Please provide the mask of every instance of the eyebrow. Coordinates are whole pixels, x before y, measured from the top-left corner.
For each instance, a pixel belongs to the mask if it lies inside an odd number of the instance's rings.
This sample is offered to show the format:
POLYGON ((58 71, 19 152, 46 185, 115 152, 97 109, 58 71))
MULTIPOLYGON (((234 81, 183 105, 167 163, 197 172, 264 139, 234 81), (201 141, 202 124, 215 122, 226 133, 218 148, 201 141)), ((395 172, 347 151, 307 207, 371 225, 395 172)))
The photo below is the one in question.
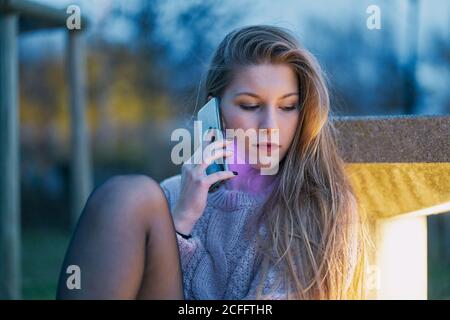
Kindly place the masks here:
MULTIPOLYGON (((246 95, 251 96, 256 98, 260 98, 257 94, 250 92, 241 92, 234 95, 234 97, 236 97, 242 95, 246 95)), ((299 95, 299 93, 297 92, 291 92, 293 93, 288 93, 282 96, 280 99, 283 99, 293 95, 299 95)))

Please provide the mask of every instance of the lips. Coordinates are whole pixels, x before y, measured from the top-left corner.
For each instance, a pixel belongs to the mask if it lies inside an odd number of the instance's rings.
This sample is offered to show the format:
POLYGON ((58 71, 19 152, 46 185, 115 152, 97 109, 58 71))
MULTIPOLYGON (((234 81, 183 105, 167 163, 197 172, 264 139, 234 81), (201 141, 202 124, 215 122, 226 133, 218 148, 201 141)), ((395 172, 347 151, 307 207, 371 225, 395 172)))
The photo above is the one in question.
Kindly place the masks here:
POLYGON ((253 146, 255 146, 259 148, 265 148, 269 150, 277 148, 280 148, 280 145, 273 143, 268 143, 262 142, 264 143, 259 143, 253 146))

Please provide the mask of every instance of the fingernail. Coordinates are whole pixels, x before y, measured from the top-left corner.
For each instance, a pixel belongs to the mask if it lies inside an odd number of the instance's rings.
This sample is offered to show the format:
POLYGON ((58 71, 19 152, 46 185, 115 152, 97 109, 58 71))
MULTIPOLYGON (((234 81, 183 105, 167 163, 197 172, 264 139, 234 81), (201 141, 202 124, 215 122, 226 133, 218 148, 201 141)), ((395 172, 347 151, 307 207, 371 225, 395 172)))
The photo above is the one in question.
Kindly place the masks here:
POLYGON ((232 171, 234 175, 238 175, 238 172, 234 171, 232 171))

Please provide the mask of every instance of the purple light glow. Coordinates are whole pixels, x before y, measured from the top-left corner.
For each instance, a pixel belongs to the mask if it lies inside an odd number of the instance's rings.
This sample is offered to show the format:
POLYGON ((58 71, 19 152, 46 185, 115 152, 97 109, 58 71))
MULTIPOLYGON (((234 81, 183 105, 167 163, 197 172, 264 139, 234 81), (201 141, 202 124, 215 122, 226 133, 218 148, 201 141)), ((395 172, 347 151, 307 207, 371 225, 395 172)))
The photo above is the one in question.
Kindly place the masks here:
POLYGON ((233 160, 227 159, 229 170, 237 171, 238 175, 226 181, 225 187, 230 190, 237 190, 249 193, 259 193, 272 186, 272 183, 277 179, 278 175, 265 175, 261 174, 260 169, 254 167, 254 164, 249 164, 247 160, 248 158, 248 144, 246 147, 247 155, 246 159, 243 154, 239 154, 237 147, 237 139, 235 138, 233 144, 227 146, 227 150, 234 150, 233 160))

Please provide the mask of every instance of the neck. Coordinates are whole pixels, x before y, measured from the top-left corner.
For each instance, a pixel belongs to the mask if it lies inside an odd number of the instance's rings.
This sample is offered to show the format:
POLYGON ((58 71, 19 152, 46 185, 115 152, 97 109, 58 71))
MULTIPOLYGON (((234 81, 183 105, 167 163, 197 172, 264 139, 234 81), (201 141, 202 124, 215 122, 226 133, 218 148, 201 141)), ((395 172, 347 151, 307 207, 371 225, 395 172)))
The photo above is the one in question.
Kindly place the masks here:
POLYGON ((225 185, 227 189, 232 190, 238 190, 243 191, 249 193, 259 193, 263 191, 270 185, 275 181, 276 175, 262 175, 259 169, 254 168, 248 164, 229 164, 229 170, 237 171, 239 174, 231 179, 228 179, 225 185))
POLYGON ((227 180, 225 184, 226 189, 242 191, 248 193, 259 193, 267 189, 276 179, 277 175, 265 175, 261 174, 261 169, 252 167, 250 164, 242 160, 245 159, 244 155, 239 153, 239 149, 237 147, 237 141, 238 140, 234 139, 234 143, 227 148, 231 148, 234 152, 233 160, 228 165, 230 170, 238 172, 238 175, 232 178, 227 180))

